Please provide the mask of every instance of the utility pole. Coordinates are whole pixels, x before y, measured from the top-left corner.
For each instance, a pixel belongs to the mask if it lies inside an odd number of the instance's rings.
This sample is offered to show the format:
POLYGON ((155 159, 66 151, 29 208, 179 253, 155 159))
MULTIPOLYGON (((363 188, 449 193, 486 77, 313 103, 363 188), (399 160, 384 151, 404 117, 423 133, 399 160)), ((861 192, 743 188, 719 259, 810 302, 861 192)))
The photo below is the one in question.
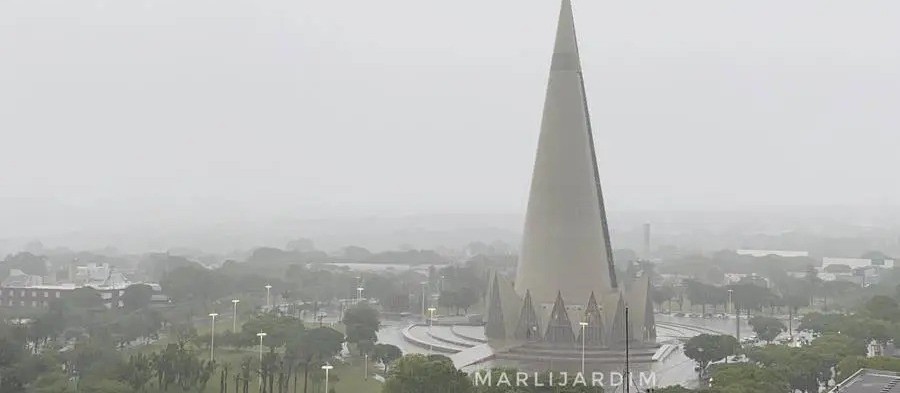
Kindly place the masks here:
POLYGON ((734 304, 736 319, 736 330, 737 348, 739 349, 741 346, 740 325, 740 307, 739 307, 737 302, 734 303, 734 304))
POLYGON ((625 324, 626 328, 625 357, 625 392, 630 393, 630 386, 631 382, 630 377, 630 331, 629 312, 629 308, 627 305, 625 308, 625 324))
POLYGON ((793 346, 794 344, 794 339, 792 323, 792 318, 793 320, 792 313, 792 308, 789 304, 788 306, 789 312, 789 325, 790 345, 793 346))

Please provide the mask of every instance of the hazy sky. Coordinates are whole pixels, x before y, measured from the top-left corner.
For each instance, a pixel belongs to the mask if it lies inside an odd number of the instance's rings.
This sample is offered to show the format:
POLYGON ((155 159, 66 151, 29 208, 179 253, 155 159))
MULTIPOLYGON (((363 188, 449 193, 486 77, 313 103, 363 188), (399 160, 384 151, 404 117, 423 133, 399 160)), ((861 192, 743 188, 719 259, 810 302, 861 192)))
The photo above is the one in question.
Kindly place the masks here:
MULTIPOLYGON (((132 212, 154 213, 153 217, 258 214, 329 214, 342 211, 371 212, 522 211, 527 197, 559 0, 268 0, 1 0, 0 17, 0 219, 8 224, 35 217, 52 222, 56 211, 82 206, 126 220, 132 212)), ((900 1, 573 1, 606 196, 611 210, 799 204, 893 204, 900 196, 894 172, 900 165, 900 1)))

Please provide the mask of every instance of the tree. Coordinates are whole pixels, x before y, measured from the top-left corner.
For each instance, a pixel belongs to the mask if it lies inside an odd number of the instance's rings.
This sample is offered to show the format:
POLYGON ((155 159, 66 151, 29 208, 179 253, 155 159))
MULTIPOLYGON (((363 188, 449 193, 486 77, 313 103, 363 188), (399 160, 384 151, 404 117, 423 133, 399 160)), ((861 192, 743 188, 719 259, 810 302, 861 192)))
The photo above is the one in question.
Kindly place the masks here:
POLYGON ((0 261, 0 277, 5 278, 10 274, 10 270, 14 269, 19 270, 26 274, 43 276, 47 275, 46 262, 46 257, 33 254, 29 252, 21 252, 16 254, 7 256, 3 261, 0 261))
POLYGON ((315 246, 313 240, 305 238, 298 238, 287 243, 286 249, 295 252, 306 252, 315 251, 315 246))
POLYGON ((67 375, 61 372, 52 372, 50 373, 46 373, 37 378, 31 386, 30 392, 35 393, 65 393, 74 392, 74 388, 69 386, 69 379, 67 375))
POLYGON ((773 370, 767 368, 763 368, 752 364, 729 364, 716 369, 712 376, 712 387, 714 392, 731 393, 765 393, 786 392, 790 391, 791 386, 784 376, 773 370))
POLYGON ((258 341, 256 334, 261 331, 267 333, 262 344, 271 348, 279 347, 298 337, 302 333, 305 328, 301 319, 290 316, 280 316, 275 314, 267 313, 258 315, 257 317, 248 321, 242 325, 241 333, 241 341, 248 346, 252 345, 258 341))
POLYGON ((756 316, 750 319, 749 323, 758 337, 768 343, 770 343, 781 333, 787 330, 786 326, 779 319, 768 317, 756 316))
POLYGON ((359 344, 361 342, 366 341, 377 342, 377 332, 380 326, 379 314, 376 309, 363 305, 350 308, 344 314, 343 322, 346 327, 347 341, 351 343, 359 344))
POLYGON ((729 289, 733 289, 733 300, 738 309, 744 309, 749 314, 749 310, 760 310, 764 307, 770 306, 777 302, 778 298, 771 290, 755 284, 744 283, 730 286, 729 289))
MULTIPOLYGON (((827 384, 832 378, 832 372, 843 360, 865 354, 865 341, 854 339, 845 335, 825 334, 814 340, 808 345, 798 348, 779 345, 771 345, 763 347, 751 347, 747 352, 747 356, 756 366, 766 368, 782 376, 790 385, 792 389, 807 392, 818 392, 821 384, 827 384)), ((845 363, 845 369, 853 367, 845 363)))
MULTIPOLYGON (((457 296, 457 307, 463 309, 467 315, 469 311, 469 308, 478 303, 481 299, 481 293, 484 291, 470 288, 464 288, 457 296)), ((457 308, 457 315, 459 310, 457 308)))
POLYGON ((342 344, 344 337, 341 333, 326 327, 318 328, 304 331, 299 337, 292 340, 287 344, 285 357, 291 361, 303 366, 304 370, 304 391, 306 393, 310 367, 327 360, 339 353, 342 348, 342 344))
POLYGON ((808 296, 803 294, 795 293, 790 293, 783 295, 783 299, 784 305, 789 308, 789 314, 793 315, 797 315, 800 308, 809 306, 810 305, 808 296))
MULTIPOLYGON (((449 290, 445 290, 440 292, 438 302, 438 306, 447 308, 448 314, 452 308, 457 306, 458 301, 457 300, 458 292, 449 290)), ((457 316, 458 312, 459 307, 457 307, 457 316)))
POLYGON ((820 333, 832 332, 835 333, 839 331, 847 318, 847 316, 836 314, 825 314, 815 312, 806 314, 802 317, 801 322, 798 328, 800 330, 810 331, 820 333))
POLYGON ((153 289, 149 285, 143 284, 134 284, 125 288, 122 298, 123 305, 126 310, 132 311, 142 309, 148 307, 150 304, 153 293, 153 289))
POLYGON ((382 393, 470 393, 474 391, 471 381, 465 373, 455 368, 451 360, 445 356, 439 355, 429 355, 414 354, 406 355, 399 359, 391 372, 382 389, 382 393))
POLYGON ((863 356, 866 354, 866 346, 864 341, 851 338, 847 336, 834 334, 827 334, 819 337, 812 341, 811 345, 802 348, 811 352, 820 357, 823 369, 826 371, 822 377, 823 381, 827 383, 831 378, 831 372, 836 369, 840 361, 848 357, 863 356))
POLYGON ((211 301, 235 291, 238 286, 235 281, 218 271, 211 271, 200 266, 187 265, 179 267, 167 272, 159 282, 163 290, 174 302, 182 302, 194 300, 211 301))
POLYGON ((128 363, 123 366, 119 379, 128 384, 133 392, 143 392, 145 387, 153 377, 153 371, 150 357, 142 353, 130 356, 128 363))
POLYGON ((700 304, 702 307, 702 313, 706 315, 706 305, 716 305, 728 303, 727 302, 728 297, 726 289, 707 284, 697 281, 691 280, 686 282, 687 288, 687 295, 692 304, 700 304))
POLYGON ((79 287, 81 288, 74 289, 66 300, 66 305, 73 308, 83 311, 86 310, 99 309, 103 307, 103 300, 99 291, 90 287, 79 287))
POLYGON ((389 373, 389 364, 398 359, 403 355, 399 347, 393 345, 385 344, 376 344, 373 350, 375 358, 379 360, 384 364, 385 368, 385 374, 389 373))
POLYGON ((661 287, 654 287, 652 290, 651 295, 653 303, 657 305, 657 309, 661 310, 663 303, 672 299, 675 295, 675 290, 670 286, 663 286, 661 287))
POLYGON ((738 346, 737 340, 733 336, 727 335, 716 335, 703 334, 695 336, 688 340, 684 347, 684 352, 686 356, 699 364, 702 372, 710 362, 717 361, 734 354, 738 346))
POLYGON ((900 306, 896 300, 890 297, 878 295, 871 298, 864 306, 864 312, 870 317, 887 321, 894 322, 900 321, 900 306))
POLYGON ((372 253, 368 250, 362 247, 356 246, 352 246, 343 247, 342 252, 344 257, 353 261, 365 261, 371 257, 372 253))
POLYGON ((837 372, 836 379, 841 380, 845 379, 857 371, 862 368, 870 368, 885 371, 900 372, 900 359, 891 357, 877 357, 867 358, 864 356, 851 356, 843 359, 837 366, 837 372))
POLYGON ((787 380, 793 390, 817 392, 819 384, 828 369, 824 365, 823 358, 816 353, 803 348, 770 345, 765 347, 753 347, 747 354, 748 358, 754 361, 757 366, 761 366, 773 371, 782 376, 787 380))

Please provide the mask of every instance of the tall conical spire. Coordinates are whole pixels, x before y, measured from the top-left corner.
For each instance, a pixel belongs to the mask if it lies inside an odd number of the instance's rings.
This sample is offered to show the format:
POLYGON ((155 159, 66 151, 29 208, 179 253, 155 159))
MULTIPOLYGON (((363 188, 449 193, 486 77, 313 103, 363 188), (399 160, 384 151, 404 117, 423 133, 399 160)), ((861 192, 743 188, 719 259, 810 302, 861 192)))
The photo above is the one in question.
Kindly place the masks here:
POLYGON ((522 249, 515 287, 520 296, 529 290, 537 304, 553 303, 559 290, 568 301, 587 299, 592 292, 601 296, 616 288, 616 281, 590 122, 582 76, 573 16, 570 0, 562 0, 549 78, 524 230, 522 249))
POLYGON ((581 71, 580 61, 577 44, 577 39, 575 33, 574 20, 570 0, 563 0, 558 21, 557 31, 551 67, 551 71, 557 70, 566 71, 581 71))

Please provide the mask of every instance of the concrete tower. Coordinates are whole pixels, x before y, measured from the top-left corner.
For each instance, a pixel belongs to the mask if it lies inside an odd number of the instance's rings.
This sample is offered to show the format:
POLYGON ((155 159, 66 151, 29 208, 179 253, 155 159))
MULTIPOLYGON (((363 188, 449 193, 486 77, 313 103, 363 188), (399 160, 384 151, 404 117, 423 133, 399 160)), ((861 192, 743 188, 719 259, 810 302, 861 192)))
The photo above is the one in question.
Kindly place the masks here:
POLYGON ((594 294, 601 296, 615 291, 617 285, 599 176, 570 0, 563 0, 558 23, 529 198, 521 253, 515 285, 516 294, 523 296, 529 291, 535 304, 553 304, 561 292, 563 300, 584 303, 594 294))
POLYGON ((570 0, 562 0, 527 211, 522 248, 514 285, 498 271, 492 274, 486 296, 485 334, 493 351, 493 360, 514 361, 517 366, 536 370, 573 369, 583 362, 619 364, 626 341, 630 344, 632 361, 651 362, 657 346, 654 315, 649 294, 651 289, 649 275, 638 276, 633 282, 617 283, 614 267, 580 63, 570 0))

